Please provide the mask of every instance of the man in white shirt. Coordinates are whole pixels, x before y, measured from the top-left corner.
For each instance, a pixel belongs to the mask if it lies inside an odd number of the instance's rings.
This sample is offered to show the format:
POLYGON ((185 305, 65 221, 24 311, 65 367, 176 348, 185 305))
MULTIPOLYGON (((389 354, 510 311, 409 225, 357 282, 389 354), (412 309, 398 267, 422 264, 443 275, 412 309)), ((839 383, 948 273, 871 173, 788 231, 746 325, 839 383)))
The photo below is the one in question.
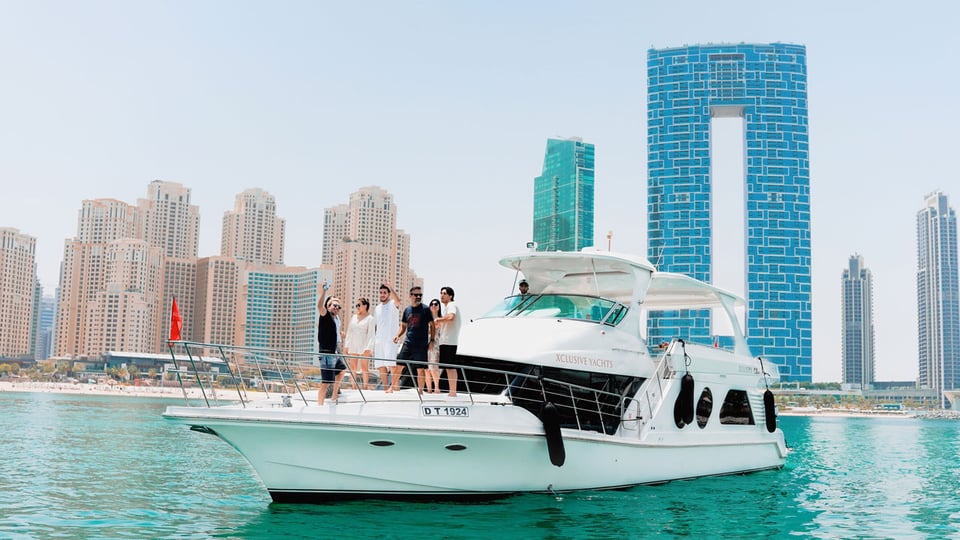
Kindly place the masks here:
POLYGON ((379 290, 380 304, 375 307, 374 314, 376 326, 375 338, 374 363, 378 369, 383 390, 388 393, 398 389, 400 375, 404 366, 396 364, 398 345, 394 340, 399 328, 399 298, 395 290, 391 290, 388 285, 382 284, 379 290), (392 382, 388 374, 392 375, 392 382))
MULTIPOLYGON (((441 310, 441 317, 433 322, 437 327, 437 343, 439 343, 439 364, 453 365, 456 363, 456 356, 459 332, 463 320, 458 307, 454 301, 454 291, 452 287, 442 287, 440 292, 441 310)), ((457 397, 457 368, 447 367, 446 371, 449 388, 449 397, 457 397)))

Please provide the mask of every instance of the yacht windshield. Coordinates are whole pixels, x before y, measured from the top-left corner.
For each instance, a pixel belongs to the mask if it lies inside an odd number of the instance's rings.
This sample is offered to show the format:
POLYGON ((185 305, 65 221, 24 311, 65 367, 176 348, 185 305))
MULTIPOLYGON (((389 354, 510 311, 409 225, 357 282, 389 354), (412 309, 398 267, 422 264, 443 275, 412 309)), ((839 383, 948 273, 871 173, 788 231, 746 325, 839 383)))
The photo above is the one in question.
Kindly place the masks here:
POLYGON ((614 326, 622 320, 627 310, 626 306, 610 300, 593 296, 564 294, 544 294, 542 295, 518 295, 507 297, 483 316, 483 318, 504 317, 523 317, 589 320, 614 326))

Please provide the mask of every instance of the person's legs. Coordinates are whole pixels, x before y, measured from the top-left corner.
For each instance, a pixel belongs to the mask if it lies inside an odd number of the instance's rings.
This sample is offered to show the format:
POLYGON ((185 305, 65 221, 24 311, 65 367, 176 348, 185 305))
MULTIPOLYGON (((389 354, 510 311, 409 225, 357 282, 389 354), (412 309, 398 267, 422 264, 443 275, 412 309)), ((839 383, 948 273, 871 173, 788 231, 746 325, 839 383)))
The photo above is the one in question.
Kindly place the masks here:
MULTIPOLYGON (((456 355, 457 345, 440 345, 440 362, 447 366, 451 366, 455 365, 456 359, 456 355)), ((458 373, 456 367, 447 367, 446 371, 449 389, 449 397, 457 397, 457 383, 458 373)))
POLYGON ((362 387, 363 390, 369 390, 369 360, 365 358, 360 358, 358 361, 358 368, 362 373, 363 386, 362 387))
POLYGON ((391 367, 391 387, 390 392, 398 391, 400 387, 400 380, 403 372, 404 366, 399 363, 391 367))
POLYGON ((388 368, 381 365, 378 369, 380 376, 380 382, 382 390, 388 393, 392 391, 390 387, 389 372, 388 368))
POLYGON ((320 359, 321 373, 321 383, 318 391, 317 404, 322 406, 324 403, 329 384, 335 380, 336 371, 334 370, 336 362, 336 357, 331 355, 321 355, 320 359))

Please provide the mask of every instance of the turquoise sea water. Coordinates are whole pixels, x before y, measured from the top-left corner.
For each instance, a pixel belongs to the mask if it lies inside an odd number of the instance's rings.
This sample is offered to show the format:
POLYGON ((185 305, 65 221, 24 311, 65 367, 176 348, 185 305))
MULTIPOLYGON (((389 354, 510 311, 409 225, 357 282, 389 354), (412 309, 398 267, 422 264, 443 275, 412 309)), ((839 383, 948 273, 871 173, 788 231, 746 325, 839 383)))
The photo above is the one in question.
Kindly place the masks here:
POLYGON ((576 538, 690 537, 695 538, 960 538, 960 422, 953 420, 782 417, 780 422, 792 451, 784 470, 737 476, 694 480, 616 491, 517 496, 487 503, 416 503, 364 501, 324 505, 274 505, 249 466, 232 448, 217 439, 167 422, 159 415, 171 400, 36 393, 0 393, 0 538, 576 538))

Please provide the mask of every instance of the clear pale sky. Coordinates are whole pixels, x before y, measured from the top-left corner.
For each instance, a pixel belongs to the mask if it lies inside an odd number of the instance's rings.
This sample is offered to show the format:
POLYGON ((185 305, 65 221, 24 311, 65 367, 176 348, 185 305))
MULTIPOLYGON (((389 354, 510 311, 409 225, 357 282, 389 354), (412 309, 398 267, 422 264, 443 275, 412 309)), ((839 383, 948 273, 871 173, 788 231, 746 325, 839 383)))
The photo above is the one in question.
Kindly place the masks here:
POLYGON ((606 231, 613 230, 613 250, 646 254, 646 50, 700 43, 787 42, 807 45, 812 178, 814 381, 840 380, 840 277, 850 255, 859 252, 873 273, 878 380, 912 380, 917 376, 916 299, 916 215, 927 192, 943 189, 956 209, 960 203, 960 177, 957 173, 960 11, 953 2, 455 2, 62 2, 3 0, 0 5, 0 182, 0 224, 36 237, 38 270, 46 295, 55 292, 64 240, 76 235, 77 212, 83 199, 114 198, 135 204, 155 178, 189 186, 201 213, 200 256, 219 254, 220 219, 242 189, 261 187, 276 197, 279 215, 287 220, 286 264, 319 266, 323 208, 342 203, 361 186, 379 185, 395 195, 400 225, 412 237, 412 266, 424 278, 428 297, 449 284, 468 318, 478 316, 510 290, 514 276, 496 263, 501 255, 521 249, 532 233, 532 184, 541 167, 546 138, 577 136, 596 145, 596 243, 606 247, 606 231))

